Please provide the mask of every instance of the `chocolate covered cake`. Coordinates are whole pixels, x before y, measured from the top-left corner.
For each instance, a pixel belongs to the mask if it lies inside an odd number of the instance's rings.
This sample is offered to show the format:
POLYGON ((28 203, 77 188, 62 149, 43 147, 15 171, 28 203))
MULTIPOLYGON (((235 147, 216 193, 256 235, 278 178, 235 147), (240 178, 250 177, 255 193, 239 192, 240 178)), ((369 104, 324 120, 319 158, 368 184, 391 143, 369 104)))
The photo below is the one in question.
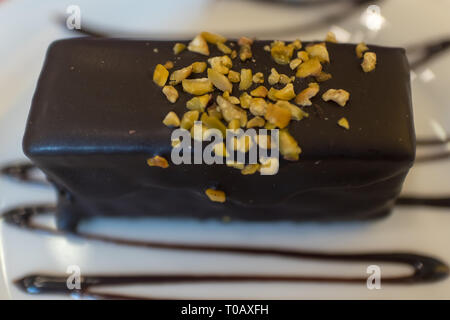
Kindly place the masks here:
POLYGON ((338 43, 332 41, 311 43, 249 40, 229 41, 217 35, 203 33, 191 41, 152 41, 82 38, 57 41, 50 46, 32 103, 23 143, 25 154, 43 171, 58 190, 57 222, 60 229, 74 229, 82 219, 98 216, 143 216, 204 218, 242 220, 337 221, 375 218, 389 214, 415 156, 415 144, 408 63, 403 49, 338 43), (170 153, 176 145, 171 139, 172 131, 179 126, 189 131, 193 128, 194 120, 202 121, 200 129, 253 128, 279 129, 279 170, 274 175, 260 175, 265 164, 173 164, 170 153))

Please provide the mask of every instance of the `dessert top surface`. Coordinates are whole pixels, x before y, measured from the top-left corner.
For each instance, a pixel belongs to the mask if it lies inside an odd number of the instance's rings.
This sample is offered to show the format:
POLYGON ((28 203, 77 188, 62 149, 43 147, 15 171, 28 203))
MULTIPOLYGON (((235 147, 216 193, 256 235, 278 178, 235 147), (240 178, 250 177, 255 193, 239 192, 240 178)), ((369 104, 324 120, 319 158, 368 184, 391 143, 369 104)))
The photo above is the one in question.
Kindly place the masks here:
MULTIPOLYGON (((208 58, 225 55, 211 44, 209 57, 186 50, 175 56, 173 48, 176 41, 156 41, 80 38, 54 42, 49 49, 33 100, 24 140, 24 150, 30 157, 63 154, 112 154, 137 153, 152 156, 158 154, 169 154, 172 148, 170 138, 172 130, 161 122, 169 111, 174 111, 180 118, 187 111, 186 102, 194 96, 184 92, 181 84, 175 85, 180 97, 174 104, 170 103, 152 78, 156 65, 172 61, 174 65, 170 72, 190 65, 196 61, 204 61, 208 58)), ((288 128, 290 133, 297 141, 302 150, 300 160, 344 159, 348 158, 411 162, 414 157, 415 143, 411 105, 409 68, 403 49, 369 46, 371 52, 375 52, 377 57, 376 69, 371 72, 364 72, 361 67, 361 60, 356 57, 354 44, 326 43, 331 63, 323 63, 323 70, 333 76, 330 80, 319 82, 320 92, 311 99, 313 105, 301 108, 310 115, 300 121, 291 121, 288 128), (329 89, 344 89, 351 95, 344 108, 332 101, 324 101, 322 95, 329 89), (349 121, 350 129, 346 130, 337 124, 343 116, 349 121)), ((254 73, 263 72, 264 84, 253 83, 247 93, 261 85, 269 89, 268 77, 273 67, 281 74, 296 75, 290 66, 277 64, 263 47, 271 44, 267 41, 255 41, 251 46, 253 58, 242 62, 238 57, 232 60, 232 70, 239 72, 243 68, 250 68, 254 73)), ((296 95, 308 87, 308 83, 317 81, 312 77, 294 79, 293 84, 296 95)), ((239 83, 234 83, 231 95, 239 97, 243 91, 239 91, 239 83)), ((203 73, 191 74, 188 78, 204 78, 208 75, 206 69, 203 73)), ((280 89, 285 85, 275 84, 273 88, 280 89)), ((216 89, 213 93, 214 99, 220 92, 216 89)), ((187 45, 190 41, 180 41, 187 45)))

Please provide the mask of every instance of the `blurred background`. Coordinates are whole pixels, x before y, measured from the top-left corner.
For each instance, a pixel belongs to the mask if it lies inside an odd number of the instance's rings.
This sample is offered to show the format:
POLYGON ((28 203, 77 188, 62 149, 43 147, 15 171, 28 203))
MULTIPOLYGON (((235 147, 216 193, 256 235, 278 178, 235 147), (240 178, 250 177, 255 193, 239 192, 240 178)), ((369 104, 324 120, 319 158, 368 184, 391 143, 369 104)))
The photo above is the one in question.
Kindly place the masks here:
MULTIPOLYGON (((323 40, 328 31, 334 32, 339 42, 364 42, 371 44, 405 47, 412 67, 411 75, 416 132, 419 138, 435 142, 419 145, 418 157, 437 156, 438 160, 414 167, 406 182, 403 194, 426 196, 447 196, 450 189, 450 161, 442 161, 450 152, 449 138, 450 126, 450 0, 224 0, 177 0, 155 1, 130 0, 124 1, 102 0, 0 0, 0 166, 19 160, 25 160, 21 147, 21 140, 33 93, 48 45, 56 39, 83 36, 83 32, 101 36, 146 38, 151 39, 190 39, 199 32, 204 30, 219 33, 230 38, 244 36, 262 39, 292 40, 298 38, 302 40, 323 40), (69 30, 65 21, 75 10, 79 10, 81 30, 69 30)), ((428 239, 416 246, 426 252, 434 252, 450 262, 448 227, 450 220, 443 220, 442 209, 438 214, 419 212, 429 219, 434 219, 427 227, 434 226, 435 230, 423 231, 423 219, 410 220, 408 228, 421 239, 428 239), (441 226, 441 233, 435 229, 441 226)), ((7 181, 0 176, 0 211, 27 202, 40 201, 54 198, 47 190, 35 189, 24 191, 24 186, 7 181)), ((403 222, 388 220, 385 230, 386 234, 396 234, 403 222)), ((8 245, 0 228, 0 259, 12 256, 7 252, 8 245)), ((0 284, 0 298, 9 296, 1 282, 7 283, 10 275, 3 268, 0 284)), ((407 247, 415 240, 397 238, 386 244, 387 248, 398 240, 398 247, 407 247)), ((450 284, 448 280, 436 295, 450 297, 450 284)), ((335 245, 344 244, 347 249, 352 242, 337 241, 335 245)), ((18 266, 19 260, 9 259, 11 266, 18 266)), ((311 237, 308 242, 312 247, 314 243, 311 237)), ((378 239, 379 233, 374 232, 373 236, 378 239)))

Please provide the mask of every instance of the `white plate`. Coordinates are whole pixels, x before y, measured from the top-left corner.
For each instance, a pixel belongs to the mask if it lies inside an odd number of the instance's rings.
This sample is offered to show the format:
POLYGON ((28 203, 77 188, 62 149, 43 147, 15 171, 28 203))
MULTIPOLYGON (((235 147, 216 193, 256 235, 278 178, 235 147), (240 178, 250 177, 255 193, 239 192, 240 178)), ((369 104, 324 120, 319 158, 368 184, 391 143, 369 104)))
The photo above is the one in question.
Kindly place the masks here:
MULTIPOLYGON (((405 250, 436 256, 450 264, 449 235, 450 211, 442 209, 398 207, 389 218, 371 223, 309 224, 275 223, 270 224, 201 222, 180 220, 170 221, 160 219, 120 220, 99 220, 83 225, 84 229, 137 238, 187 242, 239 244, 333 251, 380 251, 405 250)), ((0 253, 1 269, 0 298, 69 298, 62 296, 31 296, 17 289, 12 281, 27 274, 44 271, 64 274, 68 265, 79 265, 82 274, 104 272, 112 273, 201 272, 237 272, 293 274, 351 274, 366 275, 367 264, 346 265, 272 258, 141 249, 83 240, 72 237, 52 236, 32 233, 12 227, 0 221, 0 253)), ((0 55, 0 164, 24 158, 21 149, 21 139, 31 99, 47 46, 52 40, 71 35, 49 20, 57 12, 63 13, 69 3, 58 1, 11 1, 0 4, 0 32, 2 41, 0 55)), ((78 1, 82 11, 82 20, 95 25, 128 32, 173 33, 183 29, 183 34, 205 29, 240 35, 241 30, 256 30, 288 26, 290 22, 324 13, 315 9, 273 8, 267 5, 215 2, 197 0, 189 2, 190 14, 185 20, 187 4, 181 0, 176 6, 170 1, 148 4, 143 8, 134 7, 129 1, 111 6, 109 1, 78 1)), ((130 286, 120 289, 121 293, 193 298, 316 298, 369 299, 450 298, 450 279, 438 283, 408 286, 382 284, 382 290, 368 290, 365 285, 295 284, 219 284, 144 286, 130 286)), ((385 23, 378 32, 370 31, 360 23, 360 14, 354 14, 336 28, 344 38, 347 30, 352 30, 349 40, 356 41, 363 36, 370 42, 391 45, 405 45, 427 39, 431 40, 450 33, 450 23, 446 16, 450 8, 450 1, 386 1, 381 7, 385 23)), ((450 54, 435 60, 417 72, 413 84, 415 116, 418 136, 436 136, 436 132, 450 130, 449 106, 450 94, 447 87, 450 82, 450 54)), ((416 165, 408 177, 403 192, 408 194, 443 195, 450 191, 449 160, 416 165)), ((55 200, 51 189, 21 184, 0 178, 0 210, 21 204, 55 200)), ((299 36, 303 39, 321 38, 328 28, 307 34, 287 34, 285 38, 299 36)), ((382 275, 404 272, 403 268, 382 265, 382 275)))

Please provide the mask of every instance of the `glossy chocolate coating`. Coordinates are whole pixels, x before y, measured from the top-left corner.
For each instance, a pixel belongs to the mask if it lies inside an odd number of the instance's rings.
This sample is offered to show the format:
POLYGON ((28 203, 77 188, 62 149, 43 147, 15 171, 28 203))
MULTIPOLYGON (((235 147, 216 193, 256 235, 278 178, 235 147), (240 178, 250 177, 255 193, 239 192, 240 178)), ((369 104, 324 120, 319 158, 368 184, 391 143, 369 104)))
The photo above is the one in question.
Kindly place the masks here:
MULTIPOLYGON (((172 165, 167 169, 148 167, 145 159, 159 154, 170 160, 170 129, 161 123, 168 111, 173 110, 180 116, 186 111, 185 104, 190 97, 179 86, 180 99, 171 105, 152 80, 154 65, 171 60, 177 69, 196 61, 205 61, 206 57, 187 51, 175 57, 172 51, 174 42, 82 38, 58 41, 51 45, 35 92, 24 139, 24 151, 47 175, 60 191, 58 208, 59 228, 74 228, 80 219, 97 215, 217 218, 228 216, 234 219, 257 220, 347 220, 372 218, 387 214, 393 205, 415 156, 415 146, 408 64, 403 49, 369 46, 377 55, 378 64, 374 72, 364 73, 355 54, 355 45, 327 43, 331 63, 324 67, 334 78, 320 84, 321 90, 312 101, 323 109, 323 117, 314 116, 314 107, 305 108, 312 116, 299 122, 291 122, 289 130, 298 141, 303 151, 298 162, 281 161, 280 172, 276 176, 242 175, 239 170, 222 165, 172 165), (342 108, 333 102, 324 102, 319 96, 329 88, 343 88, 352 94, 346 106, 342 108), (211 186, 226 191, 227 201, 223 204, 210 202, 203 192, 211 186), (335 124, 340 117, 347 117, 351 127, 348 132, 335 124)), ((289 67, 276 64, 262 47, 270 42, 256 41, 252 47, 255 61, 242 62, 238 59, 233 59, 233 71, 244 67, 263 72, 266 78, 273 66, 281 73, 293 75, 289 67)), ((295 79, 294 86, 297 93, 315 79, 295 79)), ((211 56, 222 55, 211 44, 211 56)), ((239 96, 236 84, 233 94, 239 96)))

